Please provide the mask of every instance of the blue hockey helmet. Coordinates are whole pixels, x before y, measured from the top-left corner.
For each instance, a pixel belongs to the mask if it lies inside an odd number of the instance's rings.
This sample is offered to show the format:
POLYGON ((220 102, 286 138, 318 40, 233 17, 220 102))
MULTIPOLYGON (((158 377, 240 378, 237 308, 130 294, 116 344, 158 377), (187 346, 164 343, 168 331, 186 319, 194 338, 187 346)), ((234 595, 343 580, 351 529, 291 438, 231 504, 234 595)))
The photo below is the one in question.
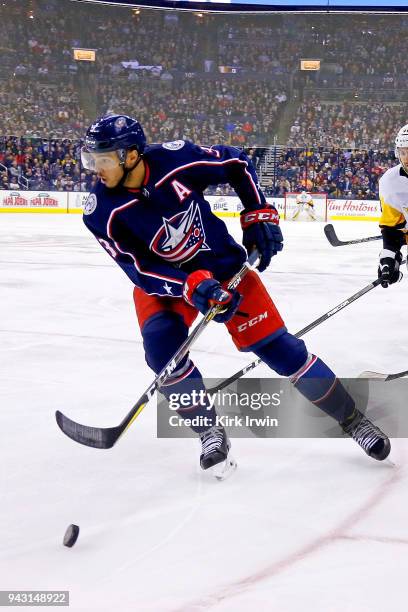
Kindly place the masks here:
POLYGON ((96 170, 96 158, 100 159, 100 168, 105 160, 106 165, 113 161, 107 157, 103 158, 102 154, 117 151, 120 162, 123 166, 126 156, 126 151, 130 149, 136 149, 140 155, 143 153, 146 143, 146 138, 143 130, 140 124, 137 120, 126 115, 111 114, 103 117, 91 125, 86 132, 85 140, 85 144, 81 151, 81 156, 82 162, 85 168, 91 170, 96 170))
POLYGON ((146 143, 146 138, 143 129, 138 121, 126 115, 121 115, 114 114, 103 117, 89 127, 86 133, 85 144, 87 151, 95 153, 100 153, 113 151, 117 150, 135 148, 139 153, 143 153, 146 143))

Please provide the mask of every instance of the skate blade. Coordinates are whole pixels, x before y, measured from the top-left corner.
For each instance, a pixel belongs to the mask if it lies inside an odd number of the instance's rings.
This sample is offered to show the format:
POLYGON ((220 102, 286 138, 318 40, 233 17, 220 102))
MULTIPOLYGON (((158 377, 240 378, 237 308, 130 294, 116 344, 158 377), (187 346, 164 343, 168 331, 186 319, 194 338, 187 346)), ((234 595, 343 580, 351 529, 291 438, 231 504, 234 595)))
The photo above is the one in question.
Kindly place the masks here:
POLYGON ((223 481, 230 477, 233 474, 237 467, 237 461, 232 457, 228 456, 226 460, 216 465, 211 468, 212 475, 219 481, 223 481))

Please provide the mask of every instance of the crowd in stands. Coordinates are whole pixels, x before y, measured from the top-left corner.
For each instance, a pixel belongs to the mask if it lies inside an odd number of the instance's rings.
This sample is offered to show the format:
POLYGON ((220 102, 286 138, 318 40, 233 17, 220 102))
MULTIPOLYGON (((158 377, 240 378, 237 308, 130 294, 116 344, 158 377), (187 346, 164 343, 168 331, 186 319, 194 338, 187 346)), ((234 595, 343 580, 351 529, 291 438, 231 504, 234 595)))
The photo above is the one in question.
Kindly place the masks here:
POLYGON ((0 154, 1 189, 27 189, 35 191, 47 190, 62 191, 89 191, 96 182, 96 176, 85 170, 81 167, 80 155, 81 141, 77 140, 51 140, 36 138, 5 138, 1 141, 0 154))
POLYGON ((206 82, 194 80, 187 80, 181 83, 176 97, 170 95, 166 84, 147 81, 141 84, 137 83, 131 91, 127 85, 100 84, 98 90, 99 109, 97 114, 104 114, 111 110, 119 108, 126 114, 137 117, 143 126, 149 141, 156 142, 188 138, 200 144, 206 145, 216 142, 242 146, 255 141, 259 146, 268 145, 272 140, 278 115, 286 100, 282 84, 278 82, 247 81, 243 82, 220 80, 212 81, 210 89, 206 82))
POLYGON ((264 172, 264 187, 272 196, 305 188, 338 196, 377 197, 378 176, 395 161, 391 151, 396 129, 406 122, 405 103, 396 103, 408 88, 408 41, 405 35, 408 18, 403 16, 335 15, 216 15, 169 11, 135 10, 59 0, 9 0, 0 6, 0 47, 2 51, 0 83, 0 187, 88 191, 96 178, 81 170, 78 141, 94 117, 110 112, 123 112, 138 117, 151 143, 187 138, 204 145, 218 142, 243 147, 254 146, 251 153, 261 175, 265 160, 261 149, 278 141, 289 147, 274 166, 273 175, 264 172), (348 102, 330 103, 323 92, 335 86, 340 88, 352 87, 356 98, 348 102), (314 57, 322 59, 322 70, 317 75, 306 77, 298 71, 301 58, 314 57), (368 84, 389 98, 383 102, 362 103, 357 96, 368 84), (96 63, 77 63, 73 58, 72 47, 96 49, 96 63), (281 128, 289 102, 296 105, 295 114, 285 133, 281 128), (304 85, 312 86, 312 94, 301 95, 304 85))
MULTIPOLYGON (((260 183, 266 196, 283 197, 286 193, 306 191, 316 193, 325 193, 332 198, 346 199, 350 198, 363 200, 378 199, 378 179, 386 170, 397 163, 392 152, 365 151, 333 149, 329 151, 314 149, 292 149, 288 148, 278 156, 275 172, 273 178, 269 177, 263 180, 258 161, 258 172, 261 177, 260 183)), ((234 195, 233 191, 228 185, 210 189, 211 195, 234 195)))
POLYGON ((306 100, 299 105, 295 121, 291 127, 287 145, 296 147, 312 146, 332 148, 330 147, 383 149, 391 146, 395 138, 396 130, 407 122, 406 103, 352 103, 348 102, 340 104, 321 102, 316 96, 306 100))
POLYGON ((382 85, 390 89, 394 89, 402 85, 407 86, 408 72, 408 43, 405 33, 408 22, 408 17, 404 15, 399 15, 392 18, 377 16, 371 18, 356 15, 356 19, 346 27, 337 27, 335 21, 326 21, 326 29, 314 27, 312 33, 313 49, 317 51, 322 60, 337 66, 337 85, 344 86, 351 84, 356 85, 363 76, 365 87, 367 82, 364 77, 382 77, 382 85))
MULTIPOLYGON (((257 145, 271 144, 279 129, 281 112, 273 112, 276 99, 281 111, 290 97, 291 84, 298 82, 300 58, 315 55, 323 60, 319 87, 330 77, 326 70, 343 81, 350 79, 358 90, 358 79, 365 76, 380 77, 382 86, 393 92, 399 79, 405 78, 408 86, 408 42, 404 34, 408 18, 399 16, 356 16, 293 15, 216 15, 170 11, 135 10, 83 3, 79 5, 68 0, 9 0, 0 6, 0 26, 2 58, 0 75, 7 75, 2 88, 7 90, 9 107, 21 107, 24 101, 19 90, 23 89, 34 105, 37 99, 42 107, 48 95, 48 108, 30 115, 38 131, 65 127, 72 132, 56 131, 55 136, 80 136, 84 111, 94 115, 106 106, 100 98, 115 98, 116 107, 126 106, 152 84, 149 91, 150 111, 163 103, 162 88, 166 90, 166 104, 174 117, 166 117, 166 122, 177 122, 180 114, 176 112, 181 97, 181 111, 189 110, 182 124, 191 139, 202 134, 202 126, 191 116, 196 109, 190 105, 190 97, 198 96, 200 102, 199 121, 205 123, 203 139, 220 136, 227 140, 232 134, 239 145, 246 133, 234 133, 224 128, 229 125, 227 112, 214 124, 214 107, 211 103, 212 92, 217 86, 227 88, 223 102, 231 95, 232 113, 242 111, 238 119, 244 126, 248 107, 252 116, 255 105, 258 125, 251 135, 257 145), (82 110, 69 84, 90 73, 89 108, 82 110), (72 50, 75 46, 96 49, 95 65, 74 62, 72 50), (65 97, 71 99, 70 109, 58 107, 66 89, 65 97), (260 118, 263 106, 264 115, 270 111, 266 131, 260 118), (224 81, 220 81, 220 69, 230 73, 224 81), (41 87, 38 83, 53 85, 55 89, 41 87), (94 78, 100 87, 92 86, 94 78), (40 98, 36 91, 44 92, 40 98), (259 86, 254 88, 257 78, 259 86)), ((12 116, 6 125, 0 125, 2 131, 14 124, 13 134, 24 134, 27 127, 27 117, 12 116)), ((178 132, 178 127, 158 125, 162 133, 178 132)), ((367 142, 358 145, 373 146, 377 143, 367 142)), ((133 101, 137 109, 142 105, 139 101, 133 101)), ((310 139, 309 145, 320 144, 310 139)))
POLYGON ((63 137, 78 138, 82 137, 86 128, 90 124, 90 119, 80 107, 78 94, 71 82, 66 82, 63 87, 39 83, 35 81, 17 78, 0 81, 0 108, 4 108, 6 112, 0 112, 0 135, 10 135, 22 137, 35 137, 46 136, 50 138, 63 137))
MULTIPOLYGON (((329 197, 367 199, 378 199, 378 180, 382 173, 396 163, 393 152, 346 150, 302 149, 288 148, 282 152, 278 150, 277 161, 273 177, 265 176, 263 167, 266 149, 262 148, 245 149, 257 168, 262 188, 267 196, 284 196, 285 193, 306 190, 314 192, 326 192, 329 197)), ((0 189, 17 189, 68 191, 88 191, 95 185, 96 177, 81 167, 80 152, 82 141, 74 140, 52 140, 28 138, 6 138, 0 144, 0 189)), ((235 194, 227 185, 207 190, 209 194, 228 195, 235 194)))
POLYGON ((0 28, 2 55, 2 67, 7 66, 18 73, 45 76, 60 71, 76 73, 79 68, 72 55, 72 46, 97 49, 96 69, 99 76, 126 74, 128 70, 122 62, 135 62, 142 66, 161 66, 163 71, 217 71, 219 66, 229 66, 250 71, 277 74, 288 73, 299 67, 299 58, 315 56, 327 63, 339 65, 339 73, 345 75, 391 75, 397 77, 408 74, 408 42, 405 34, 408 18, 404 16, 353 15, 353 19, 348 15, 327 16, 323 15, 217 15, 170 11, 132 10, 128 7, 113 7, 84 3, 79 6, 68 0, 8 0, 0 5, 0 28))
POLYGON ((270 25, 265 23, 261 26, 257 18, 251 20, 247 18, 245 21, 238 22, 234 26, 230 23, 219 28, 217 34, 217 64, 231 65, 246 71, 253 71, 259 73, 267 73, 275 75, 288 74, 298 67, 299 51, 308 44, 308 31, 301 22, 290 23, 280 19, 276 22, 270 20, 270 25))
POLYGON ((288 149, 279 157, 276 173, 276 182, 266 191, 272 195, 283 195, 287 192, 307 190, 307 191, 327 193, 329 197, 365 199, 378 199, 378 179, 388 168, 397 164, 392 151, 370 151, 333 149, 329 150, 315 149, 288 149))

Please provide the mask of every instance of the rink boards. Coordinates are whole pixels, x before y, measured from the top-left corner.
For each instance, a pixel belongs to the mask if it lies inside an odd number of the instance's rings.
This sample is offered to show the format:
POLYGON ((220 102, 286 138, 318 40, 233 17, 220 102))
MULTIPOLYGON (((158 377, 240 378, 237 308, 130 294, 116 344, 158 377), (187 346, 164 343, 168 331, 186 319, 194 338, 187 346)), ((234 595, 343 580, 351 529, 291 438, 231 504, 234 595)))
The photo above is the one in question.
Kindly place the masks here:
MULTIPOLYGON (((87 199, 89 193, 83 192, 28 191, 6 190, 0 192, 0 212, 11 213, 58 213, 62 214, 73 213, 82 213, 83 206, 87 199)), ((378 221, 381 214, 380 202, 377 200, 333 199, 328 198, 327 203, 327 219, 331 221, 342 220, 369 221, 378 221)), ((238 217, 242 209, 242 204, 237 196, 228 196, 216 195, 205 197, 209 202, 214 213, 220 217, 238 217)), ((276 207, 282 218, 284 213, 285 201, 284 197, 267 197, 267 201, 276 207)))

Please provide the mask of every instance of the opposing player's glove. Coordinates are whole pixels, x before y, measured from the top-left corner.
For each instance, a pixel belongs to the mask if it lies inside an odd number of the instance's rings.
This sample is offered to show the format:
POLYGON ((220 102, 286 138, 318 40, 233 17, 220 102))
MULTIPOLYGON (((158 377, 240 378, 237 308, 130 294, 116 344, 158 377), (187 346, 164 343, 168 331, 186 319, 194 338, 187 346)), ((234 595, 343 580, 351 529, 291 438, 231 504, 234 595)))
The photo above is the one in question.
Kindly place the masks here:
POLYGON ((224 323, 230 320, 234 315, 243 297, 235 290, 229 290, 223 289, 220 283, 214 279, 210 271, 202 270, 198 270, 191 273, 184 282, 183 293, 184 299, 204 314, 214 305, 220 305, 223 307, 220 313, 214 317, 214 321, 224 323))
POLYGON ((402 255, 400 251, 395 252, 388 249, 382 249, 379 256, 378 276, 381 280, 381 286, 386 289, 391 284, 398 282, 402 279, 403 274, 399 270, 402 259, 402 255))
POLYGON ((260 256, 260 262, 257 268, 262 273, 269 265, 272 257, 282 250, 283 246, 283 237, 279 225, 279 215, 277 211, 274 207, 270 206, 263 209, 252 211, 243 211, 241 214, 241 226, 243 230, 243 244, 249 255, 256 247, 260 256))

